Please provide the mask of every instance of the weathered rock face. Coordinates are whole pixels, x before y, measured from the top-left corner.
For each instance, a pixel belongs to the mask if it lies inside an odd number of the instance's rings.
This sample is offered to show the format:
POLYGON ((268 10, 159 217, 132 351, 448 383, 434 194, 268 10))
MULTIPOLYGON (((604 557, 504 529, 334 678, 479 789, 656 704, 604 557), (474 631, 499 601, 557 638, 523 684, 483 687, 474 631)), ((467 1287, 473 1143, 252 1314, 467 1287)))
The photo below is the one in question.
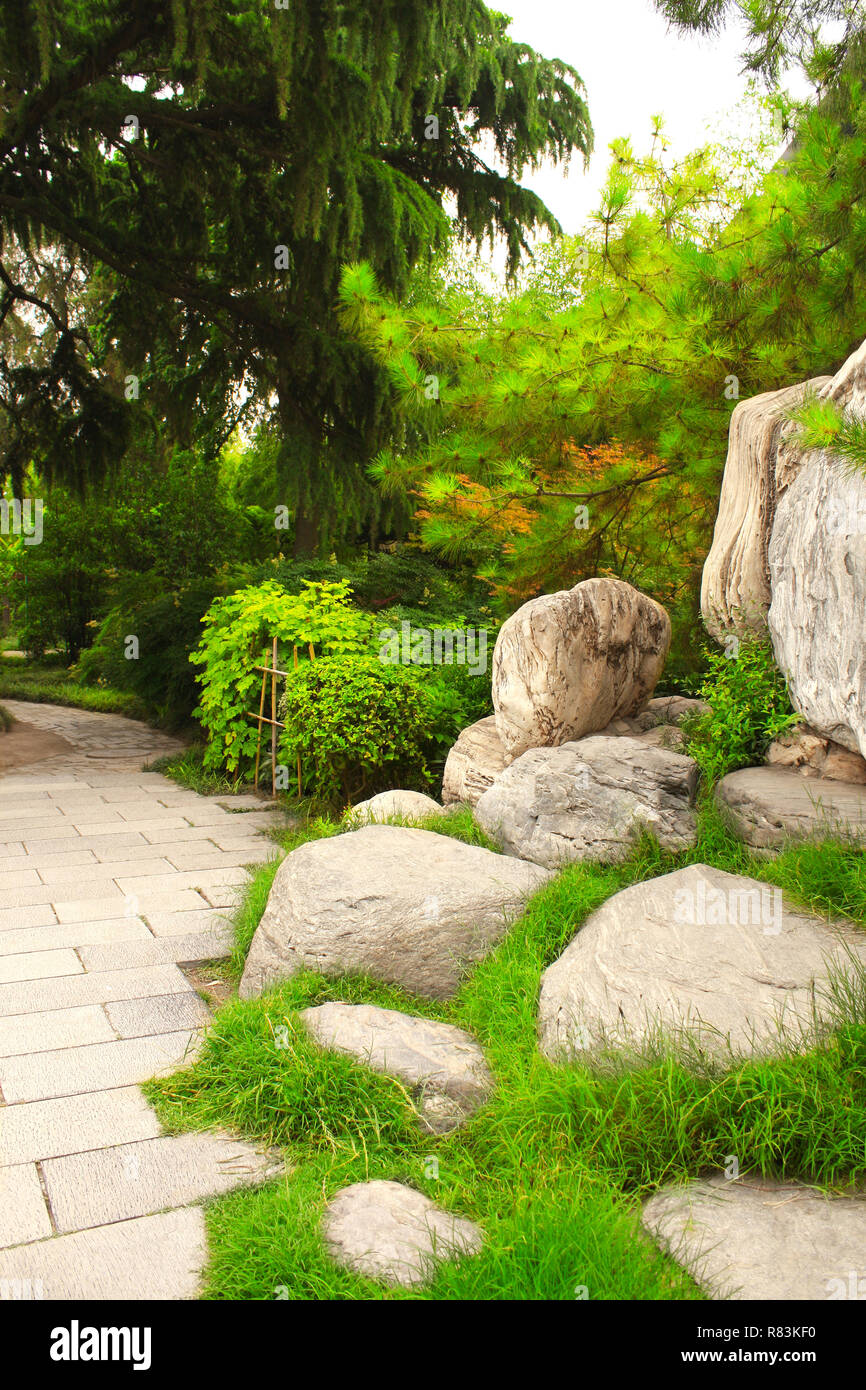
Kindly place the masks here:
POLYGON ((474 806, 481 795, 506 766, 506 756, 496 725, 495 717, 491 715, 463 730, 448 755, 443 773, 442 800, 444 805, 464 803, 474 806))
POLYGON ((776 888, 700 864, 619 891, 591 916, 562 955, 542 976, 539 1006, 540 1047, 552 1059, 574 1057, 608 1044, 637 1050, 657 1040, 659 1031, 685 1041, 684 1033, 708 1054, 727 1060, 732 1055, 768 1055, 797 1048, 815 1035, 815 1021, 833 1016, 828 987, 831 969, 850 975, 852 954, 866 964, 866 936, 854 929, 788 910, 776 888))
POLYGON ((732 822, 735 832, 749 844, 757 848, 771 849, 782 847, 790 838, 818 838, 832 836, 866 844, 866 786, 820 777, 803 778, 790 768, 765 766, 738 770, 727 775, 716 786, 715 797, 732 822))
POLYGON ((767 750, 765 761, 770 766, 793 768, 802 776, 811 777, 821 776, 830 779, 862 785, 866 784, 866 761, 863 757, 820 735, 806 725, 800 725, 774 741, 767 750))
POLYGON ((496 723, 508 761, 512 761, 529 748, 557 746, 603 728, 614 719, 634 713, 647 701, 659 677, 670 645, 670 622, 662 607, 621 580, 595 578, 577 585, 574 589, 532 599, 508 619, 500 631, 493 656, 492 689, 496 723))
POLYGON ((419 820, 432 815, 442 815, 443 807, 426 794, 411 790, 388 790, 353 806, 346 817, 354 822, 383 822, 392 817, 401 817, 419 820))
POLYGON ((831 380, 823 376, 808 383, 765 393, 738 403, 731 415, 728 451, 712 545, 702 572, 701 611, 709 632, 720 642, 727 633, 764 632, 771 598, 768 550, 778 500, 797 473, 799 456, 781 446, 793 430, 784 418, 784 412, 800 402, 808 388, 817 391, 831 380))
POLYGON ((648 827, 666 848, 683 848, 694 843, 697 824, 693 807, 699 772, 694 760, 635 738, 592 736, 554 748, 530 749, 507 768, 477 802, 474 816, 483 829, 509 853, 553 869, 576 859, 610 862, 627 856, 633 834, 640 823, 648 827))
POLYGON ((798 1183, 785 1184, 753 1177, 730 1181, 722 1174, 686 1185, 664 1188, 648 1200, 643 1209, 643 1224, 659 1245, 687 1269, 713 1300, 832 1300, 864 1298, 863 1251, 866 1246, 866 1198, 832 1196, 798 1183))
POLYGON ((768 621, 777 663, 787 678, 793 705, 815 729, 849 750, 866 756, 866 477, 851 472, 824 452, 811 454, 779 505, 769 551, 772 598, 768 621))
POLYGON ((546 870, 421 829, 371 824, 354 831, 305 844, 288 854, 276 873, 264 914, 253 938, 239 990, 242 999, 258 995, 266 986, 308 968, 330 976, 357 971, 432 998, 443 998, 455 993, 466 965, 482 958, 502 938, 510 921, 521 912, 527 898, 547 880, 546 870))
POLYGON ((400 1183, 377 1180, 353 1185, 338 1192, 327 1208, 323 1222, 323 1234, 326 1246, 335 1262, 369 1278, 380 1280, 391 1285, 415 1286, 430 1281, 438 1261, 472 1255, 479 1251, 484 1241, 481 1232, 475 1224, 439 1208, 426 1196, 400 1183))
POLYGON ((332 1002, 304 1010, 299 1016, 320 1046, 353 1056, 371 1068, 398 1077, 412 1090, 417 1100, 422 1127, 436 1135, 452 1130, 488 1099, 494 1083, 478 1043, 467 1033, 455 1026, 376 1007, 332 1002))

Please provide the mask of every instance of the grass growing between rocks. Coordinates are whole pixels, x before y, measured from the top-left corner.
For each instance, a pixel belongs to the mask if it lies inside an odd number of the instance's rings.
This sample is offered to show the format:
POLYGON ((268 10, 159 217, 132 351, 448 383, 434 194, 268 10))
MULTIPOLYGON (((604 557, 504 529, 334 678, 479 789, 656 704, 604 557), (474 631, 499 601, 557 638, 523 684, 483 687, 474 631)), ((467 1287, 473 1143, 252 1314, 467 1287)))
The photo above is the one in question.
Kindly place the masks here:
MULTIPOLYGON (((291 1172, 260 1190, 235 1192, 208 1205, 211 1255, 205 1297, 232 1299, 620 1300, 695 1299, 703 1296, 684 1271, 641 1233, 640 1202, 661 1185, 721 1171, 735 1154, 742 1174, 804 1180, 835 1190, 866 1179, 866 991, 839 997, 836 1029, 803 1054, 729 1065, 687 1063, 673 1050, 638 1060, 608 1058, 602 1066, 553 1066, 536 1049, 536 1011, 540 977, 595 908, 623 887, 698 861, 783 887, 794 905, 847 916, 866 928, 866 884, 861 853, 837 844, 795 846, 774 860, 757 857, 731 837, 711 803, 703 804, 698 847, 682 855, 665 854, 647 837, 620 866, 572 865, 536 895, 495 952, 477 966, 453 1000, 433 1003, 359 976, 330 981, 307 971, 256 1000, 231 1002, 218 1012, 195 1066, 147 1087, 165 1126, 174 1130, 221 1126, 252 1140, 284 1146, 291 1172), (331 1000, 371 1003, 458 1024, 480 1041, 497 1085, 490 1102, 460 1130, 440 1139, 422 1134, 402 1083, 312 1044, 298 1018, 299 1009, 331 1000), (373 1178, 402 1181, 483 1227, 487 1239, 481 1256, 441 1266, 433 1282, 421 1290, 390 1290, 333 1266, 322 1246, 318 1229, 326 1202, 344 1185, 373 1178)), ((258 872, 238 921, 237 971, 266 901, 275 865, 258 872)), ((436 826, 460 834, 460 816, 436 826)), ((335 822, 322 822, 319 833, 338 833, 335 822)), ((310 824, 295 834, 312 838, 316 828, 310 824)))

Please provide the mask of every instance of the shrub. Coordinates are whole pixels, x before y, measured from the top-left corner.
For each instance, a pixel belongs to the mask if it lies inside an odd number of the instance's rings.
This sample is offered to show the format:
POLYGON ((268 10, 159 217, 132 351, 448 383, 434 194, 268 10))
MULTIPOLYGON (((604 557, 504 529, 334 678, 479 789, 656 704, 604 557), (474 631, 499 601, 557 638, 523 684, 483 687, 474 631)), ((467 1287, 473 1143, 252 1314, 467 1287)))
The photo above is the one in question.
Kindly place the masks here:
POLYGON ((292 769, 300 757, 303 791, 326 800, 350 802, 393 787, 428 788, 432 777, 426 757, 430 703, 419 668, 381 663, 376 656, 355 654, 309 662, 287 681, 281 708, 285 726, 278 749, 281 760, 292 769))
POLYGON ((300 594, 292 595, 273 580, 216 599, 203 619, 205 630, 201 642, 189 659, 202 667, 200 701, 194 713, 210 736, 203 760, 206 771, 239 772, 254 761, 258 739, 258 726, 249 715, 257 703, 263 674, 254 667, 271 664, 270 642, 276 639, 283 647, 283 660, 292 661, 287 649, 295 648, 302 665, 306 664, 310 648, 327 655, 360 653, 369 642, 372 620, 351 605, 351 589, 345 581, 322 583, 305 582, 300 594))
POLYGON ((798 715, 793 711, 784 678, 776 665, 769 641, 753 637, 739 640, 735 656, 716 650, 707 651, 708 674, 699 692, 711 706, 711 712, 692 721, 686 730, 690 754, 697 761, 710 785, 730 771, 760 763, 769 745, 775 738, 798 722, 798 715))

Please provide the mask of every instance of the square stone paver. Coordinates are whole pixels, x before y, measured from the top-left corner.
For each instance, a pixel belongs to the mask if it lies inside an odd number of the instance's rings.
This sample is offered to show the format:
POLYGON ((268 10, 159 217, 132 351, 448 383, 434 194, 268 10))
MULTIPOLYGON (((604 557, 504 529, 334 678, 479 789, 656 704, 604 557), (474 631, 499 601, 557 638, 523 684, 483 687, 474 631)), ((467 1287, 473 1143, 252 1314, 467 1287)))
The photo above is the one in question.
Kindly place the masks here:
POLYGON ((33 1163, 0 1167, 0 1248, 12 1246, 40 1239, 53 1233, 37 1169, 33 1163))

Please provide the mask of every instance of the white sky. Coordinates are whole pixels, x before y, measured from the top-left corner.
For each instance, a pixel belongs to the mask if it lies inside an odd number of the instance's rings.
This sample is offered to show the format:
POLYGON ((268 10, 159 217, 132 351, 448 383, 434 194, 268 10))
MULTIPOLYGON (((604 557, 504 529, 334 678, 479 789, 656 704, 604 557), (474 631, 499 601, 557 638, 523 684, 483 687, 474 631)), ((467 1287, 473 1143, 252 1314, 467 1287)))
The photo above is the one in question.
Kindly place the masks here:
POLYGON ((673 156, 681 156, 706 141, 708 123, 734 112, 746 91, 747 77, 741 76, 739 54, 746 47, 740 30, 731 23, 717 39, 674 34, 649 0, 504 0, 494 5, 513 17, 509 37, 530 44, 546 57, 557 57, 573 65, 585 83, 590 114, 595 132, 595 150, 586 174, 580 159, 573 159, 567 175, 555 166, 524 175, 521 181, 535 190, 557 216, 566 232, 576 233, 596 204, 608 164, 608 143, 617 137, 630 136, 637 151, 649 149, 652 115, 662 113, 673 156))

